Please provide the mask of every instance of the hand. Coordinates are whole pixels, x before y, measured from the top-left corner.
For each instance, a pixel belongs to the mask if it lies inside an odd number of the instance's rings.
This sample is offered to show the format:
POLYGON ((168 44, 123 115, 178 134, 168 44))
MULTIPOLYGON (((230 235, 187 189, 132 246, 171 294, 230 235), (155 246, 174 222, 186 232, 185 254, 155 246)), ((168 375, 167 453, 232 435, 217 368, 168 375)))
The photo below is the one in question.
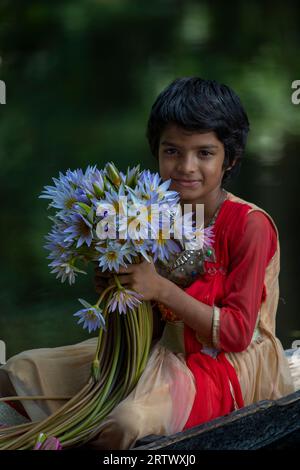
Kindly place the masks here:
POLYGON ((109 272, 102 272, 100 268, 97 265, 95 268, 95 274, 94 281, 95 289, 97 294, 101 294, 113 281, 113 273, 109 272))
POLYGON ((130 264, 127 268, 123 267, 119 267, 118 278, 122 286, 123 286, 140 294, 143 296, 143 300, 158 300, 159 298, 162 285, 164 278, 158 274, 153 263, 145 260, 137 264, 130 264))

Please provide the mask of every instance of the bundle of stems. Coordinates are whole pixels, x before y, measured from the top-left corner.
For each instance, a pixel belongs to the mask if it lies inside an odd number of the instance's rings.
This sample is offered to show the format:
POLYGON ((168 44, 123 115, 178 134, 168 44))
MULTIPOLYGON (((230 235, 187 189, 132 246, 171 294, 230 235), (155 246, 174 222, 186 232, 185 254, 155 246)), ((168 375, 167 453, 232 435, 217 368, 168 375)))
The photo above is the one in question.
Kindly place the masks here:
MULTIPOLYGON (((99 432, 99 427, 107 415, 130 393, 137 383, 146 365, 151 345, 153 325, 152 307, 150 301, 143 301, 134 309, 130 310, 127 314, 109 313, 107 306, 112 296, 112 289, 116 286, 109 286, 101 296, 101 301, 106 296, 105 308, 103 312, 107 327, 105 331, 100 328, 95 356, 91 369, 91 375, 88 382, 81 390, 54 413, 42 421, 0 428, 0 450, 24 450, 33 448, 40 433, 56 437, 62 445, 63 449, 81 446, 96 437, 99 432)), ((12 397, 0 399, 3 401, 8 400, 41 399, 60 399, 64 397, 49 397, 31 396, 29 397, 12 397)))

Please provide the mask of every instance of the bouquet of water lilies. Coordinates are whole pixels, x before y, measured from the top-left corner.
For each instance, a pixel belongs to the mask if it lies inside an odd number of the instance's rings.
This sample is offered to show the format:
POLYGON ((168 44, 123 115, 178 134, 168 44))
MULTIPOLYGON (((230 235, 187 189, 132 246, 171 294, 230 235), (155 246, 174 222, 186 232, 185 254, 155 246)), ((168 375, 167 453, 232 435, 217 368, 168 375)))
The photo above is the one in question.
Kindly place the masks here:
MULTIPOLYGON (((84 173, 81 169, 60 174, 58 178, 53 178, 54 186, 46 186, 40 197, 50 199, 49 208, 56 210, 51 218, 53 225, 47 237, 46 249, 49 250, 50 266, 52 270, 63 283, 66 279, 72 284, 88 262, 96 263, 104 271, 112 272, 114 283, 105 288, 96 302, 92 304, 83 299, 78 299, 84 308, 73 314, 88 332, 99 330, 98 341, 88 383, 77 395, 71 398, 58 410, 46 419, 37 423, 29 423, 0 429, 0 449, 29 449, 42 447, 45 438, 58 442, 57 448, 66 448, 82 445, 96 436, 100 423, 117 404, 129 394, 136 384, 147 363, 152 337, 152 311, 151 302, 145 301, 139 293, 127 289, 120 284, 117 273, 120 266, 139 262, 144 259, 155 262, 168 260, 171 254, 182 250, 174 239, 178 239, 183 246, 186 241, 200 239, 191 218, 193 213, 182 214, 177 193, 169 190, 170 180, 162 182, 158 174, 152 174, 149 170, 140 171, 139 165, 124 173, 118 170, 113 163, 107 163, 103 170, 89 166, 84 173)), ((63 397, 43 397, 43 399, 57 399, 63 397)), ((32 399, 42 397, 26 397, 32 399)))

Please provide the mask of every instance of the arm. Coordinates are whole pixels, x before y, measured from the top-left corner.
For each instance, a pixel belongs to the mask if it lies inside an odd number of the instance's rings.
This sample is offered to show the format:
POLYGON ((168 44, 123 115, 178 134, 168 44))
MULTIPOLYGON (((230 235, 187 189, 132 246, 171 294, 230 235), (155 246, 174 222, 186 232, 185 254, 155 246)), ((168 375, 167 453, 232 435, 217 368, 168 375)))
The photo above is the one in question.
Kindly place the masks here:
POLYGON ((262 212, 254 211, 248 215, 243 237, 230 247, 230 256, 232 260, 224 288, 224 295, 220 303, 215 309, 213 322, 214 336, 213 340, 214 346, 227 352, 239 352, 245 350, 251 342, 259 311, 265 292, 264 280, 267 267, 277 248, 277 236, 274 227, 266 216, 262 212))
POLYGON ((157 273, 154 264, 144 261, 138 264, 133 264, 126 267, 120 267, 118 276, 119 280, 122 285, 143 295, 144 300, 153 300, 162 303, 169 308, 180 318, 193 329, 200 332, 202 338, 211 338, 212 313, 213 308, 197 300, 185 292, 175 284, 157 273))
POLYGON ((179 318, 199 334, 207 343, 211 342, 212 323, 213 315, 213 307, 210 306, 192 297, 168 279, 162 278, 161 285, 157 300, 162 303, 174 312, 178 318, 179 318))
POLYGON ((155 300, 164 304, 197 333, 208 344, 212 343, 216 348, 231 352, 237 352, 246 349, 252 338, 264 287, 264 279, 266 266, 275 252, 277 245, 276 233, 268 218, 262 213, 255 211, 248 215, 243 236, 230 247, 230 254, 231 262, 226 279, 223 298, 218 306, 210 306, 194 298, 172 282, 161 276, 157 273, 153 264, 146 261, 126 268, 120 267, 119 278, 121 283, 131 289, 143 295, 145 300, 155 300))
POLYGON ((250 344, 255 326, 264 288, 264 279, 266 267, 275 252, 277 245, 277 239, 275 231, 267 217, 259 212, 251 212, 248 217, 243 237, 232 247, 230 255, 232 260, 225 284, 224 296, 220 305, 211 307, 202 302, 191 297, 171 282, 164 278, 158 299, 168 307, 189 326, 196 331, 202 339, 220 349, 230 352, 238 352, 244 350, 250 344))

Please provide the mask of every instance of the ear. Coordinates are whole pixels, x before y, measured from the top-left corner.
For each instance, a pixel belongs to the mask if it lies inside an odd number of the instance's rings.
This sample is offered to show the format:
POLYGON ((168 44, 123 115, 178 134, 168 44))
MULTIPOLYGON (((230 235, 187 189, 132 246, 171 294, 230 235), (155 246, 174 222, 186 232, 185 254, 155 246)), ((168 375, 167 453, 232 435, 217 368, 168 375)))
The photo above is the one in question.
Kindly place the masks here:
POLYGON ((231 165, 231 166, 226 169, 225 171, 228 171, 234 167, 236 163, 236 160, 234 160, 231 165))

